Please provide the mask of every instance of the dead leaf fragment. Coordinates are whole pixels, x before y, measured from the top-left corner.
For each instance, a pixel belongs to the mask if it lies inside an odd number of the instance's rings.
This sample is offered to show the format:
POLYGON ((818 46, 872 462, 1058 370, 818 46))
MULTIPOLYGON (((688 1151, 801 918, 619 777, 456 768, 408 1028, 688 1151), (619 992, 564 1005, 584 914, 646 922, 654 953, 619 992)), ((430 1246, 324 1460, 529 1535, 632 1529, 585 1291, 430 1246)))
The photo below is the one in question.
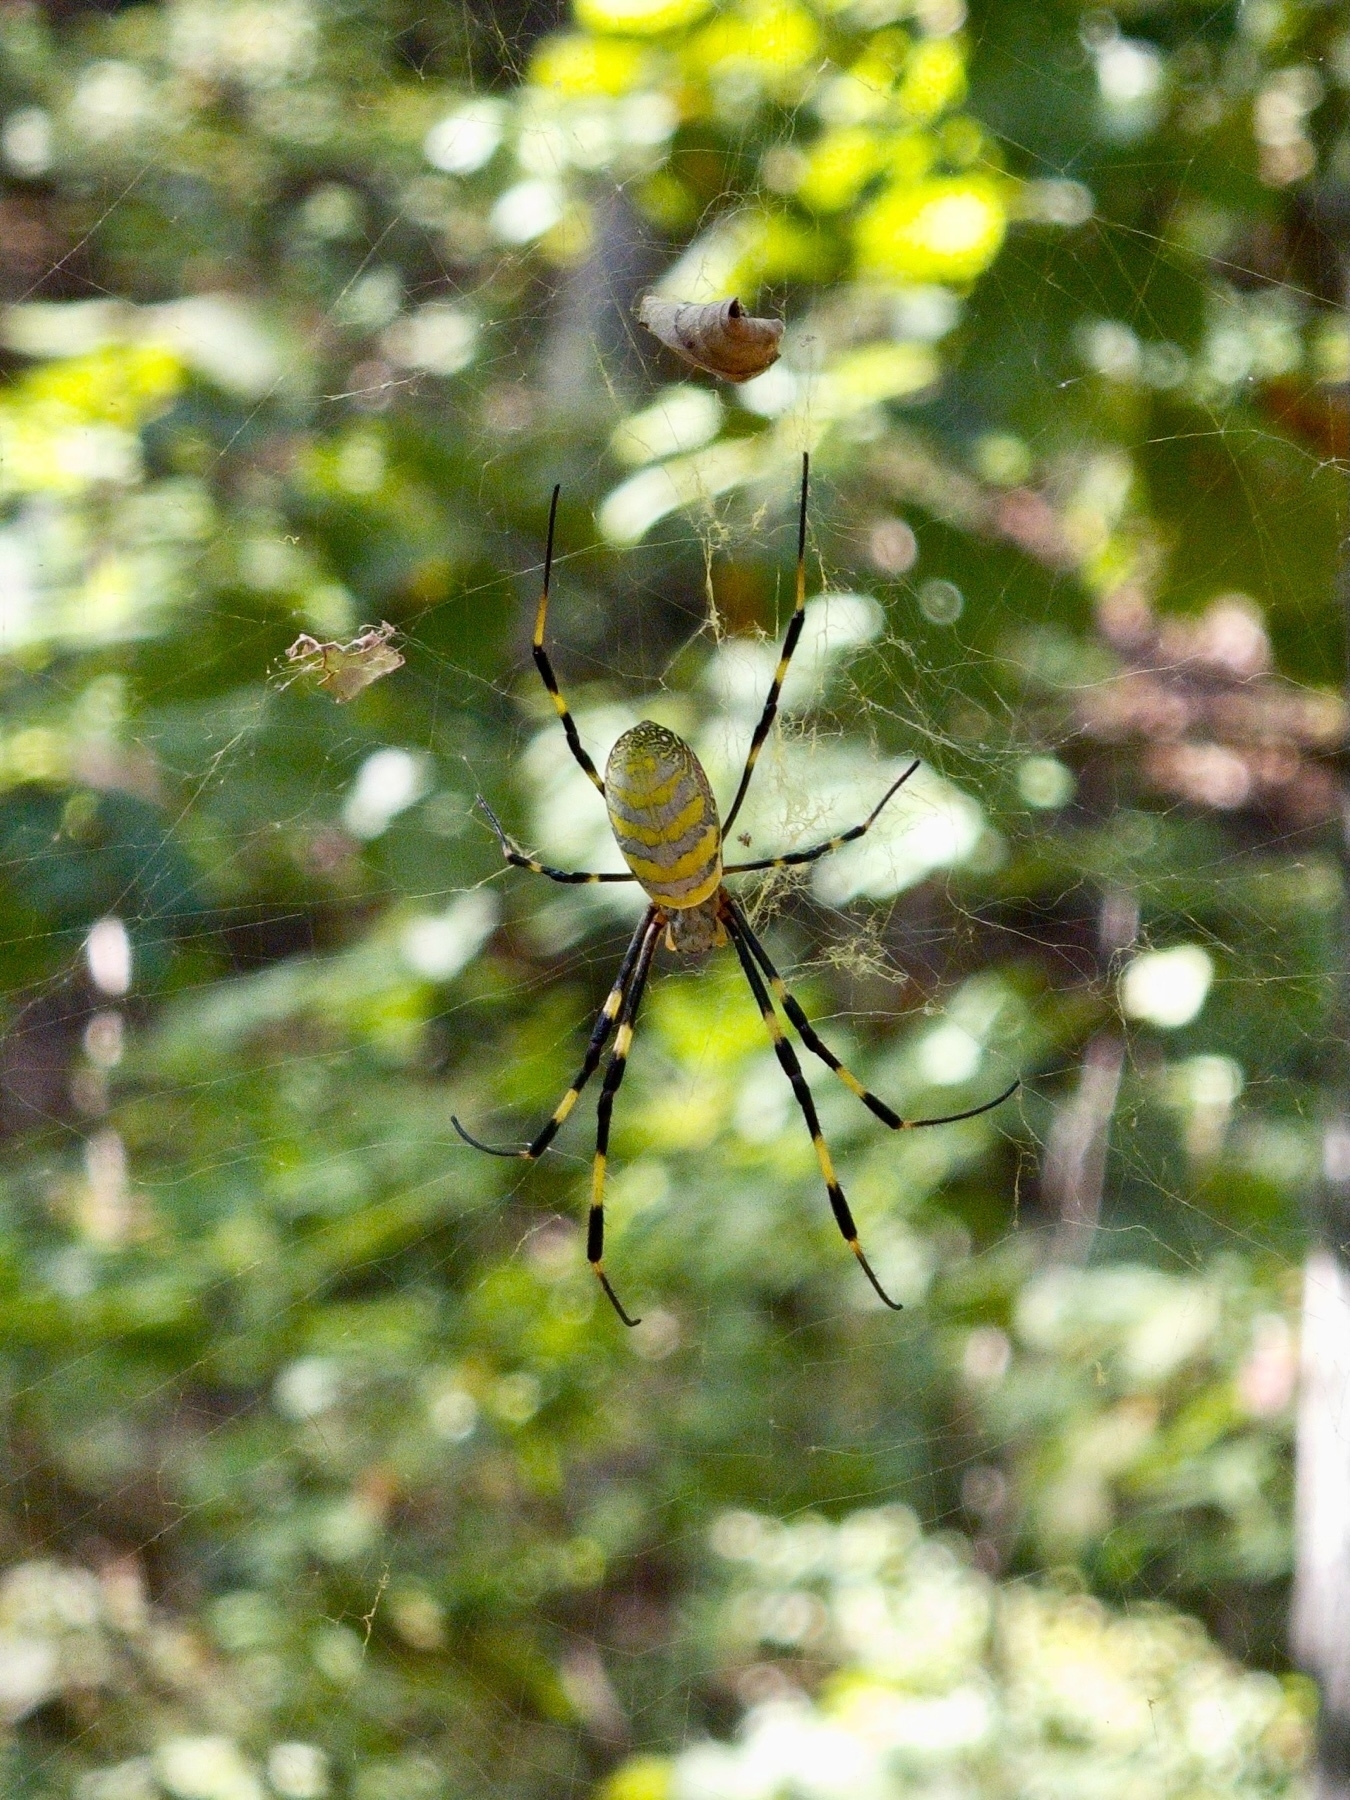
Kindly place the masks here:
POLYGON ((737 299, 705 304, 681 303, 648 295, 638 304, 637 319, 660 341, 688 363, 731 382, 741 383, 763 372, 779 359, 784 321, 750 316, 737 299))
POLYGON ((350 643, 321 642, 308 634, 301 634, 286 652, 287 661, 296 665, 296 676, 315 676, 318 684, 339 704, 349 701, 370 685, 404 665, 405 657, 389 641, 396 635, 395 627, 386 621, 375 627, 366 627, 350 643))

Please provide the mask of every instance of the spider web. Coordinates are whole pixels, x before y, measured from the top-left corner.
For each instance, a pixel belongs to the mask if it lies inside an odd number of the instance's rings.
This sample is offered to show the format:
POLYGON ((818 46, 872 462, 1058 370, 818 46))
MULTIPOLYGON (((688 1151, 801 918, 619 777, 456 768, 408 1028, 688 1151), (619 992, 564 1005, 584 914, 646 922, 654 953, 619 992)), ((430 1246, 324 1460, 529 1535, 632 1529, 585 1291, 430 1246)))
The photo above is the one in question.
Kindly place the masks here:
MULTIPOLYGON (((9 1448, 0 1611, 14 1791, 91 1800, 579 1793, 833 1792, 797 1755, 866 1729, 831 1713, 833 1671, 896 1700, 980 1690, 1039 1754, 1059 1716, 1013 1691, 1014 1629, 1032 1667, 1089 1655, 1188 1733, 1162 1601, 1199 1616, 1228 1651, 1282 1677, 1294 1279, 1335 1049, 1339 873, 1326 839, 1341 723, 1329 623, 1341 448, 1328 386, 1346 341, 1316 277, 1290 257, 1275 280, 1195 206, 1142 223, 1068 156, 1018 136, 1018 61, 990 28, 978 101, 1025 180, 1032 214, 961 303, 923 283, 932 316, 887 331, 938 359, 942 377, 895 401, 841 406, 839 321, 813 300, 776 376, 739 399, 672 365, 631 319, 631 302, 746 196, 748 179, 661 231, 644 167, 587 169, 588 247, 570 211, 522 241, 502 201, 546 180, 511 147, 508 107, 550 19, 354 19, 327 77, 339 95, 363 55, 428 87, 416 131, 386 123, 395 178, 348 180, 313 119, 318 14, 135 8, 61 39, 60 84, 100 172, 60 247, 40 237, 7 318, 18 410, 4 461, 39 452, 73 405, 97 479, 16 477, 2 563, 12 639, 4 722, 12 991, 6 1053, 9 1448), (1024 1077, 1005 1111, 946 1131, 889 1137, 819 1067, 807 1070, 871 1259, 908 1310, 883 1318, 835 1236, 806 1136, 731 957, 683 970, 660 958, 616 1116, 607 1266, 645 1321, 626 1337, 597 1308, 582 1248, 590 1106, 539 1168, 478 1161, 451 1133, 450 1111, 502 1137, 532 1128, 566 1086, 640 900, 623 889, 557 890, 502 869, 471 802, 481 787, 530 849, 568 866, 619 867, 602 812, 527 665, 549 487, 565 487, 549 646, 592 756, 648 714, 687 734, 729 797, 791 604, 796 458, 814 452, 806 636, 744 815, 748 857, 800 846, 860 821, 911 757, 924 766, 863 846, 737 890, 809 1014, 876 1091, 908 1112, 954 1111, 1024 1077), (181 246, 147 238, 143 193, 183 171, 181 150, 139 151, 155 18, 170 31, 178 70, 291 146, 299 172, 272 205, 275 255, 316 271, 307 313, 288 288, 276 326, 231 296, 225 255, 184 282, 181 246), (405 663, 344 707, 283 665, 296 630, 341 643, 390 616, 405 663), (469 207, 421 144, 449 117, 508 138, 469 207), (725 444, 751 445, 743 478, 663 509, 649 477, 725 444), (975 1620, 961 1645, 922 1635, 939 1590, 975 1620), (891 1616, 918 1635, 920 1675, 887 1661, 891 1616), (58 377, 77 367, 105 397, 72 401, 58 377)), ((1204 1667, 1246 1735, 1239 1761, 1252 1793, 1286 1792, 1306 1747, 1308 1696, 1205 1651, 1204 1667)), ((1136 39, 1095 16, 1068 35, 1119 130, 1161 56, 1201 107, 1209 25, 1136 39)), ((5 139, 19 230, 51 169, 15 35, 5 139)), ((907 1737, 878 1766, 926 1782, 995 1780, 949 1718, 922 1758, 907 1737)), ((1309 142, 1310 93, 1271 78, 1267 159, 1309 142)), ((726 167, 751 167, 766 145, 726 102, 726 167)), ((1095 1714, 1077 1781, 1114 1794, 1095 1714)), ((778 149, 807 140, 818 113, 781 99, 778 149)), ((799 302, 786 276, 758 304, 799 302)))

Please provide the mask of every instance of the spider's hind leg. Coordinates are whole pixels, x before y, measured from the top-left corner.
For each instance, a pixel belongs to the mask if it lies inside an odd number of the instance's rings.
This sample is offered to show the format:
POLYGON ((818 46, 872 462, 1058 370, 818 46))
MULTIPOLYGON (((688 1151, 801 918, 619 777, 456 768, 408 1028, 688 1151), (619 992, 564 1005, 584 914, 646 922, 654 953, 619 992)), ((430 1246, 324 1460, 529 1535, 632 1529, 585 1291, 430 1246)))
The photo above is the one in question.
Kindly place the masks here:
POLYGON ((892 1130, 912 1130, 962 1122, 995 1109, 1011 1098, 1021 1085, 1020 1077, 992 1099, 952 1114, 919 1119, 904 1119, 869 1089, 852 1073, 814 1029, 741 911, 732 900, 729 904, 728 922, 767 977, 774 994, 807 1049, 823 1062, 872 1113, 892 1130))
POLYGON ((473 1147, 490 1155, 534 1161, 542 1155, 558 1132, 599 1063, 611 1029, 624 1001, 636 963, 653 923, 655 908, 649 907, 631 938, 617 977, 597 1018, 582 1066, 546 1124, 529 1144, 521 1147, 493 1146, 475 1138, 454 1115, 450 1121, 459 1136, 473 1147))
POLYGON ((645 925, 640 955, 621 1011, 613 1049, 597 1107, 597 1139, 592 1175, 592 1195, 587 1234, 587 1258, 603 1290, 624 1324, 632 1328, 642 1322, 626 1313, 605 1272, 603 1260, 604 1238, 604 1193, 610 1127, 613 1104, 624 1075, 639 1006, 664 919, 659 913, 645 925))
POLYGON ((811 1136, 837 1225, 876 1294, 890 1310, 904 1309, 885 1292, 860 1245, 857 1229, 822 1133, 813 1100, 798 1059, 781 1026, 750 948, 737 909, 729 907, 726 923, 743 970, 758 1005, 778 1061, 788 1079, 811 1136))

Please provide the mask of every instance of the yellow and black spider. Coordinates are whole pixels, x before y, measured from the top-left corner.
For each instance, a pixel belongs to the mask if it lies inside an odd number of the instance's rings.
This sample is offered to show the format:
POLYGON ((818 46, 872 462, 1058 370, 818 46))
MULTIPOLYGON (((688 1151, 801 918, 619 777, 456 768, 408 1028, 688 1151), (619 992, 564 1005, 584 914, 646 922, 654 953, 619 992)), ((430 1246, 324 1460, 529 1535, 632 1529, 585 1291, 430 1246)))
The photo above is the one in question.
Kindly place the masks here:
POLYGON ((757 760, 776 716, 781 690, 803 626, 809 457, 803 456, 794 606, 778 663, 730 810, 723 824, 711 786, 693 750, 675 732, 644 720, 616 740, 602 778, 582 745, 544 646, 559 488, 553 490, 543 580, 533 639, 533 658, 557 710, 572 754, 605 801, 612 830, 631 873, 599 873, 554 869, 526 855, 510 840, 486 801, 479 799, 508 863, 569 885, 637 881, 650 899, 593 1030, 581 1068, 547 1123, 529 1145, 516 1149, 488 1145, 451 1120, 465 1142, 490 1154, 534 1161, 548 1148, 598 1065, 616 1020, 615 1042, 600 1094, 587 1248, 590 1264, 621 1321, 633 1327, 605 1272, 603 1195, 612 1107, 624 1073, 640 1002, 660 935, 673 952, 697 955, 732 942, 776 1053, 807 1124, 838 1226, 880 1300, 896 1311, 862 1251, 853 1218, 820 1128, 812 1096, 769 994, 773 994, 807 1049, 824 1062, 870 1111, 893 1131, 952 1124, 995 1109, 1017 1091, 1017 1080, 992 1100, 957 1113, 928 1119, 904 1119, 865 1087, 818 1036, 723 882, 724 876, 809 864, 866 833, 895 793, 920 765, 916 760, 889 788, 864 822, 812 848, 738 864, 723 864, 723 846, 745 798, 757 760))

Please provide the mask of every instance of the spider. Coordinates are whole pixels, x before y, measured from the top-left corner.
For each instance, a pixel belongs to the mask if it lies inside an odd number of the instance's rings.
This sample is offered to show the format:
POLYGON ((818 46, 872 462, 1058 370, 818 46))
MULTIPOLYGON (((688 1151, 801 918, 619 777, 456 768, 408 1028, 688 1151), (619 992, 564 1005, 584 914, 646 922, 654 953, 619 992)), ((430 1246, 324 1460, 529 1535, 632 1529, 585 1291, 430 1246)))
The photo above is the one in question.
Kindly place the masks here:
POLYGON ((640 1324, 622 1305, 604 1269, 604 1190, 612 1109, 625 1071, 641 1000, 659 939, 676 954, 699 955, 731 941, 777 1056, 807 1125, 838 1227, 879 1299, 891 1310, 902 1309, 884 1290, 860 1245, 855 1223, 822 1133, 810 1089, 775 1009, 775 999, 805 1046, 884 1124, 896 1131, 952 1124, 989 1112, 1008 1100, 1021 1083, 1015 1081, 994 1099, 951 1115, 905 1120, 861 1083, 818 1035, 788 988, 722 877, 806 865, 863 836, 920 764, 916 759, 894 782, 863 822, 811 848, 746 862, 723 864, 723 851, 776 715, 784 681, 804 624, 809 456, 803 455, 794 604, 779 660, 730 809, 721 822, 711 785, 694 751, 675 733, 647 719, 623 734, 612 747, 603 779, 582 744, 544 645, 560 487, 552 492, 542 589, 533 634, 532 657, 556 709, 572 755, 605 801, 612 830, 630 873, 604 873, 558 870, 524 854, 506 833, 486 800, 478 798, 507 863, 567 885, 638 881, 649 900, 593 1029, 581 1067, 551 1116, 531 1142, 519 1148, 486 1144, 453 1118, 454 1128, 469 1145, 488 1154, 534 1161, 550 1146, 600 1062, 612 1029, 615 1040, 600 1093, 586 1255, 603 1291, 626 1327, 640 1324))

